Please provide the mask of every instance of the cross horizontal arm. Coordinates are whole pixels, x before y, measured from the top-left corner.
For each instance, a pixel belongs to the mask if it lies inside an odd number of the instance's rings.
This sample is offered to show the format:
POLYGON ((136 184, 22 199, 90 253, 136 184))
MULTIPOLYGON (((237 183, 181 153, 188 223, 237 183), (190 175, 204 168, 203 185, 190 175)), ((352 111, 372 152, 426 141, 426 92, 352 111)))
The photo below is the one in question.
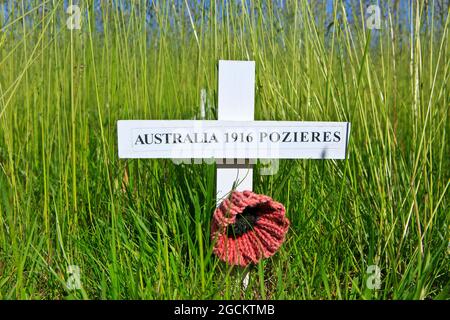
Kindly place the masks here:
POLYGON ((345 159, 350 127, 349 122, 305 122, 283 121, 236 121, 162 120, 123 120, 118 122, 119 158, 161 158, 184 159, 188 158, 219 159, 345 159))

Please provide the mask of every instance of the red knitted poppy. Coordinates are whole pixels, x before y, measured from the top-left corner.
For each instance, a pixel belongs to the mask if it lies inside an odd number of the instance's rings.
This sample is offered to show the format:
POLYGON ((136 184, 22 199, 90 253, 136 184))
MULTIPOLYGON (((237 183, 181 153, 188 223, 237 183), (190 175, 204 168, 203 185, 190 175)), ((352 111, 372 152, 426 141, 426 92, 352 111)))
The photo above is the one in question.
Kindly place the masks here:
POLYGON ((214 252, 221 260, 234 265, 246 266, 251 262, 256 263, 263 258, 267 258, 273 255, 279 248, 285 239, 285 235, 289 227, 289 221, 285 215, 285 209, 282 204, 265 195, 256 194, 250 191, 246 191, 242 192, 234 191, 229 198, 225 199, 214 212, 211 230, 211 235, 214 242, 215 240, 214 252))

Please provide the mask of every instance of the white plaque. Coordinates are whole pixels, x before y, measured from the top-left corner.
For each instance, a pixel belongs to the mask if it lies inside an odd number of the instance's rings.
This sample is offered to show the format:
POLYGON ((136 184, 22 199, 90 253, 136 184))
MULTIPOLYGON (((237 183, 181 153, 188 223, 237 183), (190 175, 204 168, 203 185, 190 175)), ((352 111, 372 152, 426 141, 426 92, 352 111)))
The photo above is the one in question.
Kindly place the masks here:
POLYGON ((118 149, 120 158, 163 158, 182 159, 191 158, 216 159, 220 158, 237 159, 345 159, 350 128, 350 122, 306 122, 284 121, 233 121, 211 120, 200 121, 196 120, 118 120, 118 149))

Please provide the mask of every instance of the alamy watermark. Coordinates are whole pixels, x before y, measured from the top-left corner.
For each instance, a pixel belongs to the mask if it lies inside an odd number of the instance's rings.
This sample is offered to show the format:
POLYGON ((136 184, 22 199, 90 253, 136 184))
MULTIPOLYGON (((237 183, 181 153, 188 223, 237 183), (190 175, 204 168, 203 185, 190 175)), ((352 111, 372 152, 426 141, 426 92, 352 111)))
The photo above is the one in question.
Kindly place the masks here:
POLYGON ((81 274, 80 267, 76 265, 69 265, 67 269, 68 278, 66 282, 66 286, 68 290, 77 290, 81 289, 81 274))
MULTIPOLYGON (((175 146, 171 149, 171 159, 173 163, 177 165, 184 164, 199 164, 204 163, 208 164, 229 165, 239 165, 245 168, 246 166, 250 167, 257 162, 251 155, 251 151, 258 148, 262 148, 260 162, 259 171, 261 175, 275 175, 279 169, 279 161, 278 159, 280 152, 278 143, 267 144, 263 146, 259 144, 257 140, 259 136, 257 131, 249 130, 226 131, 223 138, 228 142, 223 145, 223 154, 230 155, 226 158, 218 157, 211 154, 211 157, 205 158, 194 158, 190 155, 195 154, 202 155, 205 143, 180 144, 175 146), (240 157, 236 157, 237 154, 244 155, 240 157)), ((209 129, 204 128, 201 122, 197 122, 194 126, 193 130, 179 129, 174 131, 173 135, 179 137, 184 137, 191 136, 193 131, 196 133, 201 132, 212 137, 214 132, 209 129)), ((212 141, 217 141, 215 137, 212 141)), ((281 138, 278 132, 278 138, 281 138)))
POLYGON ((376 5, 371 5, 367 7, 366 12, 366 27, 369 29, 381 29, 381 10, 380 6, 376 5))
POLYGON ((81 10, 79 6, 80 5, 71 5, 67 8, 66 13, 70 15, 66 21, 66 25, 69 30, 80 30, 81 28, 81 10))
POLYGON ((368 279, 367 277, 366 284, 367 288, 373 290, 377 290, 381 288, 381 269, 376 265, 369 265, 366 271, 367 274, 369 274, 368 279))

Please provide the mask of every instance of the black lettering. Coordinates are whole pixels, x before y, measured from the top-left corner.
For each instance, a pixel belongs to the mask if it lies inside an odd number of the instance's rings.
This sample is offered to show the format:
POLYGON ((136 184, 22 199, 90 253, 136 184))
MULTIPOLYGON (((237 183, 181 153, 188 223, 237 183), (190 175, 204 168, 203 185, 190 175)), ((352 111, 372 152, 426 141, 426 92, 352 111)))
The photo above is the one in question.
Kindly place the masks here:
POLYGON ((323 142, 331 142, 330 136, 331 134, 331 132, 327 131, 324 132, 324 137, 323 142))
POLYGON ((188 143, 186 142, 193 143, 193 141, 189 134, 187 134, 183 142, 184 143, 188 143))
POLYGON ((308 138, 305 136, 310 132, 302 132, 300 133, 301 135, 301 142, 309 142, 308 138))
POLYGON ((154 143, 157 144, 161 144, 162 141, 161 134, 155 134, 154 137, 154 141, 155 139, 154 143))
POLYGON ((290 136, 290 132, 283 132, 284 137, 282 141, 283 142, 291 142, 291 140, 287 141, 287 140, 290 136))
POLYGON ((341 140, 340 133, 341 132, 338 131, 334 132, 334 135, 335 139, 334 137, 333 142, 339 142, 341 140))
POLYGON ((179 133, 174 133, 173 139, 174 143, 173 141, 174 145, 176 143, 182 143, 181 139, 182 137, 183 136, 179 133))
POLYGON ((215 134, 216 133, 213 133, 210 139, 209 143, 214 142, 218 143, 218 140, 215 134))
POLYGON ((137 139, 135 143, 135 145, 140 144, 144 144, 144 142, 141 136, 142 135, 138 135, 137 139))
POLYGON ((268 136, 267 132, 261 132, 260 135, 260 142, 264 142, 262 141, 268 136))
POLYGON ((197 143, 198 141, 198 133, 195 132, 194 134, 194 138, 192 142, 190 143, 197 143))
POLYGON ((279 133, 277 132, 272 132, 269 136, 270 141, 273 142, 279 142, 279 141, 281 137, 279 133), (274 141, 274 134, 276 138, 274 141))
POLYGON ((167 133, 163 135, 165 135, 165 143, 168 144, 169 144, 169 136, 173 134, 171 133, 167 133))
POLYGON ((153 135, 151 135, 152 138, 150 142, 148 138, 149 136, 149 134, 146 134, 144 135, 145 139, 145 144, 152 144, 153 142, 153 135))
POLYGON ((318 132, 312 132, 312 142, 316 142, 317 139, 317 142, 320 142, 319 135, 320 137, 320 133, 318 132))

